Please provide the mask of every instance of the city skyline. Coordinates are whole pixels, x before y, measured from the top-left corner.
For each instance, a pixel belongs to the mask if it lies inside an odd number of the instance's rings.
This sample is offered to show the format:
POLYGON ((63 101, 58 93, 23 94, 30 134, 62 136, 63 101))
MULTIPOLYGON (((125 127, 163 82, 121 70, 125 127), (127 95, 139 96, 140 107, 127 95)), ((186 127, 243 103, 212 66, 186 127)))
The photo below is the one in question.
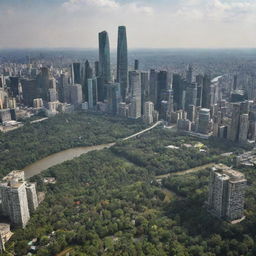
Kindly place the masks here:
POLYGON ((115 49, 117 45, 117 34, 116 27, 122 25, 127 27, 129 49, 140 48, 251 48, 256 47, 256 39, 254 35, 254 30, 256 23, 256 3, 251 0, 213 0, 207 1, 197 0, 179 1, 175 0, 169 1, 163 0, 159 1, 129 0, 122 1, 114 0, 64 0, 46 1, 14 0, 10 1, 2 0, 0 4, 0 13, 1 35, 0 48, 60 48, 97 48, 97 33, 104 30, 108 31, 111 49, 115 49))

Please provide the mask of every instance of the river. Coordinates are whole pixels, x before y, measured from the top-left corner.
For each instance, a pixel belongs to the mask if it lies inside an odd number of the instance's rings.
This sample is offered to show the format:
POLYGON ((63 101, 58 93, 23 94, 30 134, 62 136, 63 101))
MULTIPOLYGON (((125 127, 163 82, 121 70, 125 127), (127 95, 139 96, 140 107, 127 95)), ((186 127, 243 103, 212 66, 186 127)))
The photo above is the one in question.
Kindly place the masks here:
POLYGON ((60 164, 66 161, 71 160, 82 155, 92 151, 99 150, 113 146, 116 143, 108 143, 110 144, 105 144, 92 146, 84 147, 77 147, 69 149, 50 155, 27 166, 23 169, 22 170, 25 174, 25 178, 27 179, 33 176, 38 174, 47 169, 58 164, 60 164))
MULTIPOLYGON (((62 163, 66 161, 74 159, 76 157, 78 157, 89 152, 97 150, 101 150, 105 148, 109 148, 117 143, 114 142, 113 143, 97 145, 93 146, 81 147, 77 147, 65 150, 48 156, 29 165, 22 169, 23 170, 25 174, 25 178, 27 179, 42 172, 43 171, 48 169, 49 168, 62 163)), ((162 121, 158 121, 150 127, 147 128, 141 131, 122 139, 123 141, 128 140, 134 138, 143 134, 153 129, 159 125, 162 124, 162 121)))

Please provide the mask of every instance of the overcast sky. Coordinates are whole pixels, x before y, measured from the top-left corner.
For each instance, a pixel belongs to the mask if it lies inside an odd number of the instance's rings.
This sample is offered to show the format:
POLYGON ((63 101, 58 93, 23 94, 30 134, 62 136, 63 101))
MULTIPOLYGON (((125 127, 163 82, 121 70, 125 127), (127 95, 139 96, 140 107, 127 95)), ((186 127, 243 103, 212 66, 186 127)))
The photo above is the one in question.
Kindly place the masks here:
POLYGON ((111 48, 116 47, 118 25, 127 25, 128 48, 238 48, 243 47, 256 48, 256 0, 0 0, 0 48, 76 47, 83 48, 98 48, 98 32, 105 30, 109 32, 111 48))

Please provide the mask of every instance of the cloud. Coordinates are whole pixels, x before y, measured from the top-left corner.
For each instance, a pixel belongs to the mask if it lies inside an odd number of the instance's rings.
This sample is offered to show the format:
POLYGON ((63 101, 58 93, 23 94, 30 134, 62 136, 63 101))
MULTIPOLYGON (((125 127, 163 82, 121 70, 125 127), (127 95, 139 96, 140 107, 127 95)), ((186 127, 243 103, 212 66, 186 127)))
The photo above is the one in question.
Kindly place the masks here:
POLYGON ((91 47, 96 48, 98 44, 97 32, 104 30, 108 31, 109 35, 111 48, 116 48, 117 38, 117 25, 123 25, 127 27, 128 42, 129 48, 143 47, 164 48, 175 47, 256 47, 255 31, 256 21, 256 0, 53 0, 38 0, 29 5, 23 3, 32 3, 32 0, 24 0, 22 4, 20 0, 0 0, 0 26, 1 34, 0 47, 91 47), (18 1, 20 4, 17 9, 18 1))
POLYGON ((215 0, 182 0, 178 5, 176 15, 184 19, 201 21, 224 22, 240 22, 244 20, 248 21, 248 18, 255 17, 256 19, 256 1, 246 0, 215 0))
POLYGON ((71 12, 78 12, 87 10, 92 9, 100 11, 100 10, 105 12, 108 11, 119 11, 120 13, 125 12, 142 13, 151 15, 154 12, 152 7, 145 5, 141 4, 143 3, 131 2, 121 3, 114 0, 67 0, 66 2, 62 3, 62 6, 66 11, 71 12))
POLYGON ((112 0, 69 0, 65 2, 61 5, 68 11, 75 12, 80 10, 86 7, 93 7, 106 8, 115 9, 119 8, 119 4, 116 2, 112 0))

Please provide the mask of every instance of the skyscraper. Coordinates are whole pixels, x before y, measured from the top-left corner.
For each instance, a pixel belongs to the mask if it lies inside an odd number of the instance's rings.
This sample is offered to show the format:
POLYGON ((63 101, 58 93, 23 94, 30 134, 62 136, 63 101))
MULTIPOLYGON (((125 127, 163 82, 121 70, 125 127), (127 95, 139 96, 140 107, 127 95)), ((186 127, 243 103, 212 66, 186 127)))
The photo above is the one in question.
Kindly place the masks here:
POLYGON ((141 117, 141 80, 140 73, 136 71, 130 71, 129 73, 129 77, 131 92, 131 106, 130 117, 136 119, 141 117))
POLYGON ((87 59, 84 65, 83 72, 83 76, 82 89, 85 102, 86 101, 88 101, 88 79, 92 78, 93 74, 92 68, 91 68, 88 60, 87 59))
POLYGON ((169 75, 167 71, 161 71, 158 73, 157 80, 157 102, 155 106, 156 109, 159 110, 160 110, 161 101, 162 101, 164 97, 163 96, 165 90, 170 89, 168 85, 169 85, 169 75))
POLYGON ((118 114, 119 114, 118 111, 119 105, 121 101, 120 84, 118 83, 110 83, 112 84, 108 84, 107 89, 108 108, 108 112, 115 115, 118 114))
POLYGON ((148 101, 144 103, 144 114, 143 119, 145 123, 149 124, 153 123, 153 119, 154 105, 152 102, 148 101))
POLYGON ((208 134, 210 130, 210 109, 201 108, 199 112, 198 123, 197 132, 200 133, 204 134, 208 134))
POLYGON ((189 105, 193 105, 196 106, 197 102, 197 84, 195 83, 189 83, 186 89, 186 95, 185 110, 188 111, 189 107, 189 105))
POLYGON ((79 63, 73 63, 71 67, 72 80, 72 84, 81 84, 81 64, 79 63))
POLYGON ((208 208, 211 213, 219 218, 223 218, 229 221, 243 219, 244 215, 244 201, 246 185, 247 182, 244 175, 241 173, 221 164, 220 164, 213 167, 210 175, 210 179, 208 199, 208 208))
POLYGON ((157 102, 157 76, 158 72, 153 69, 150 70, 149 81, 149 100, 154 103, 154 106, 157 102))
POLYGON ((139 70, 139 60, 137 59, 135 59, 134 64, 134 70, 139 70))
POLYGON ((192 83, 193 77, 193 72, 192 65, 190 65, 189 64, 188 69, 186 72, 186 80, 188 83, 192 83))
POLYGON ((91 79, 88 79, 88 106, 90 110, 94 110, 97 104, 98 99, 97 90, 97 79, 95 78, 91 79))
POLYGON ((141 99, 142 113, 144 113, 144 103, 149 100, 149 73, 147 72, 142 72, 140 73, 141 77, 141 99))
POLYGON ((110 82, 111 78, 110 67, 110 50, 108 34, 106 31, 104 31, 99 33, 99 75, 103 78, 103 82, 106 83, 110 82))
POLYGON ((128 61, 127 44, 126 27, 124 26, 119 26, 118 31, 118 37, 117 56, 117 82, 119 82, 121 87, 121 93, 122 99, 124 102, 126 95, 127 86, 128 80, 128 61))

